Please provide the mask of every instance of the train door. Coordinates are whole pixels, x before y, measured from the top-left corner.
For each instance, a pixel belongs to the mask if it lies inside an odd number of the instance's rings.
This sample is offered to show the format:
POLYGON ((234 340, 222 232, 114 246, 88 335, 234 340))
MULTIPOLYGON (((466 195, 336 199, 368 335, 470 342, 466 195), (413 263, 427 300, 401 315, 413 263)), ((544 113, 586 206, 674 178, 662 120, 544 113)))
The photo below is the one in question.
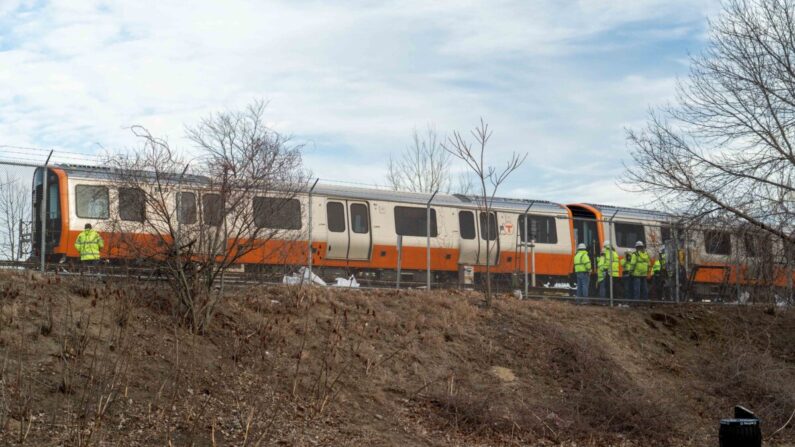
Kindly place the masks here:
POLYGON ((585 243, 589 250, 593 249, 597 250, 600 248, 596 224, 595 220, 581 219, 575 219, 573 226, 574 226, 575 240, 576 244, 585 243))
POLYGON ((326 259, 347 259, 349 242, 349 236, 346 215, 346 205, 344 201, 339 201, 327 200, 326 204, 327 224, 327 236, 326 259))
POLYGON ((370 258, 372 240, 371 237, 369 208, 367 202, 360 202, 348 201, 349 223, 349 245, 347 259, 352 260, 369 260, 370 258))
POLYGON ((328 200, 326 204, 327 220, 327 240, 326 259, 369 260, 372 244, 369 209, 368 204, 364 202, 339 200, 328 200))
POLYGON ((481 240, 478 236, 478 232, 473 211, 459 211, 458 215, 459 225, 459 259, 457 263, 471 265, 477 264, 480 254, 480 245, 481 240))
POLYGON ((496 212, 491 212, 487 222, 486 212, 480 212, 479 225, 479 233, 480 249, 478 255, 478 264, 485 265, 487 260, 487 245, 486 240, 489 239, 489 250, 488 256, 490 265, 495 266, 499 257, 499 238, 498 240, 499 231, 496 212))

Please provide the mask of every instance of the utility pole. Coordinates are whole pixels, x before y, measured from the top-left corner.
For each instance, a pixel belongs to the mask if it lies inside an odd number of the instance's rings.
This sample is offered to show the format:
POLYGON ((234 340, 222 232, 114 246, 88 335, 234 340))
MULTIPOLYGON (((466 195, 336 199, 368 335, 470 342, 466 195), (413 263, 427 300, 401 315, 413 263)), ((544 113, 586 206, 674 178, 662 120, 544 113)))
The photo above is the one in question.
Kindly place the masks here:
POLYGON ((40 263, 40 269, 43 274, 45 271, 46 240, 46 221, 48 216, 46 212, 47 204, 48 174, 48 166, 53 150, 50 150, 47 158, 42 168, 43 177, 42 188, 42 195, 40 204, 41 232, 40 263))
POLYGON ((431 252, 430 248, 431 226, 431 203, 437 194, 439 190, 436 189, 428 201, 426 205, 426 288, 429 292, 431 288, 431 252))

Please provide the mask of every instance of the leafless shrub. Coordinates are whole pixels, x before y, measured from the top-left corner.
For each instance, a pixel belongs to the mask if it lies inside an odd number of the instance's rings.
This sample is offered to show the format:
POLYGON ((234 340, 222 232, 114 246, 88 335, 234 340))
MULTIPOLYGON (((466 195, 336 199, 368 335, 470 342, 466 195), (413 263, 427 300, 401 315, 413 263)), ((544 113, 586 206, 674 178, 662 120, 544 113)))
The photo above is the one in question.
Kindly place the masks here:
POLYGON ((20 179, 12 177, 7 171, 4 179, 0 184, 0 256, 6 259, 13 260, 19 260, 21 255, 19 235, 19 226, 22 220, 30 217, 30 207, 31 203, 28 196, 28 191, 23 185, 20 179))
POLYGON ((112 248, 141 263, 160 266, 172 287, 176 317, 197 332, 205 332, 224 294, 224 279, 228 268, 250 253, 259 252, 263 258, 295 255, 288 244, 270 243, 275 240, 291 240, 298 237, 290 222, 284 222, 294 198, 305 187, 305 175, 301 167, 301 146, 267 127, 264 122, 265 102, 256 102, 244 111, 218 113, 187 129, 188 137, 202 154, 197 158, 187 162, 165 141, 152 135, 144 128, 134 126, 133 131, 142 141, 142 147, 126 155, 112 157, 107 164, 113 168, 117 191, 126 195, 126 204, 108 229, 116 236, 108 243, 112 248))
POLYGON ((480 213, 481 225, 485 228, 486 240, 486 303, 490 307, 492 298, 491 281, 491 256, 499 235, 499 231, 496 219, 492 219, 492 203, 501 184, 505 182, 512 172, 518 169, 527 157, 527 152, 523 155, 514 152, 502 170, 488 164, 486 157, 486 148, 492 132, 487 123, 481 117, 480 124, 471 133, 475 142, 470 142, 459 131, 454 131, 451 137, 441 145, 448 153, 464 162, 471 171, 476 180, 477 202, 480 213))

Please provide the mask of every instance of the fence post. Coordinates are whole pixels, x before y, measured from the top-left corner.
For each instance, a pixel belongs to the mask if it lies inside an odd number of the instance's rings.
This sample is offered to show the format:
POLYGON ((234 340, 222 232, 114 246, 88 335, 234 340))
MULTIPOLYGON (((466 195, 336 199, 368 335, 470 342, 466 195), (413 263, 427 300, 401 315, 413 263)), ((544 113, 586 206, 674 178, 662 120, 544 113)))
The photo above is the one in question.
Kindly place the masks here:
POLYGON ((609 297, 609 306, 612 307, 614 306, 614 293, 613 270, 613 262, 615 250, 615 247, 617 247, 617 242, 614 238, 615 233, 614 228, 614 218, 618 212, 617 209, 613 214, 608 221, 608 237, 611 242, 610 253, 610 258, 608 264, 609 297))
POLYGON ((437 194, 439 190, 437 188, 431 196, 426 205, 426 290, 430 291, 431 287, 431 251, 430 247, 431 229, 431 203, 437 194))
MULTIPOLYGON (((319 180, 319 178, 316 178, 308 193, 308 262, 309 280, 311 284, 313 281, 313 258, 312 235, 312 227, 313 223, 312 219, 313 197, 313 191, 319 180)), ((302 276, 302 284, 303 282, 303 274, 302 276)))
MULTIPOLYGON (((534 205, 535 201, 531 201, 524 213, 524 220, 523 225, 524 233, 524 237, 522 242, 524 242, 524 298, 527 298, 529 293, 528 284, 528 246, 531 239, 528 233, 528 221, 529 217, 528 213, 531 207, 534 205)), ((535 269, 534 256, 533 257, 533 285, 535 288, 535 269)), ((532 254, 534 255, 534 249, 532 254)))
POLYGON ((396 289, 400 289, 401 274, 402 254, 402 235, 397 235, 397 270, 396 285, 396 289))

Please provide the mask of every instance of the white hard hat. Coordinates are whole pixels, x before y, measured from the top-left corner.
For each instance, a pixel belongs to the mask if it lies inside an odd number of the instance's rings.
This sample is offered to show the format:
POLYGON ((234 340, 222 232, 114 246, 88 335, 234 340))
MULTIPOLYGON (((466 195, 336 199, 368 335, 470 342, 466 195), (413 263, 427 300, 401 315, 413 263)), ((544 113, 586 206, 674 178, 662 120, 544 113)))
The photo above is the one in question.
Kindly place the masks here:
POLYGON ((585 250, 586 249, 586 245, 584 243, 580 243, 577 247, 579 249, 585 250))
POLYGON ((660 252, 665 252, 666 250, 665 246, 663 246, 660 248, 660 252))
POLYGON ((611 247, 611 243, 610 240, 605 240, 603 246, 604 247, 611 247))
POLYGON ((637 241, 635 245, 635 247, 644 247, 644 243, 641 241, 637 241))

